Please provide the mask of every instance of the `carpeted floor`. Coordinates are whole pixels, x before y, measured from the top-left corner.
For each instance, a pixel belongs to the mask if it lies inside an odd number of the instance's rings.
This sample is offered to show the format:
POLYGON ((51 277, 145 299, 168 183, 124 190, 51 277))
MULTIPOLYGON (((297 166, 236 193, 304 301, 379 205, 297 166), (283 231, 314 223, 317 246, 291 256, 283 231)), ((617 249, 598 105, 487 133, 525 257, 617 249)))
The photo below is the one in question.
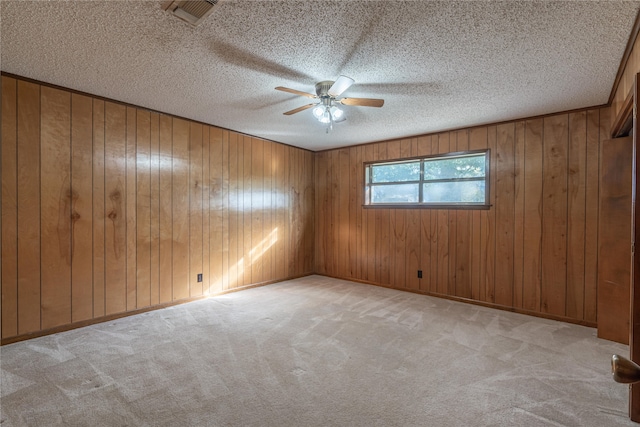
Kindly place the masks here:
POLYGON ((627 417, 627 387, 613 382, 610 373, 610 358, 613 353, 628 355, 628 347, 596 338, 594 329, 388 289, 314 276, 230 294, 1 347, 1 427, 14 426, 414 426, 635 426, 627 417))

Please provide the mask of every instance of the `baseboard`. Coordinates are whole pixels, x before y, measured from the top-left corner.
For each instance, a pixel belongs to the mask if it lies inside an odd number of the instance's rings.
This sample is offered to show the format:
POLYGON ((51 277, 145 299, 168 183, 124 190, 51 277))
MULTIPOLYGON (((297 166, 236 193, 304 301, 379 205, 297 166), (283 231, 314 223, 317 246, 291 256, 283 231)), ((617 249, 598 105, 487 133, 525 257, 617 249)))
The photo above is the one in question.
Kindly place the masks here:
POLYGON ((352 278, 336 276, 324 273, 315 273, 315 274, 338 279, 344 280, 391 289, 440 298, 496 309, 542 318, 570 323, 593 328, 597 328, 597 322, 585 321, 572 318, 513 307, 506 306, 499 304, 443 294, 427 291, 404 288, 399 288, 388 285, 352 278))
POLYGON ((309 272, 303 274, 280 279, 261 282, 222 291, 205 295, 178 300, 147 307, 100 317, 58 326, 44 330, 32 332, 11 337, 4 338, 0 340, 0 346, 44 336, 67 331, 83 327, 115 320, 121 318, 178 305, 212 297, 268 285, 294 279, 311 275, 316 273, 309 272))

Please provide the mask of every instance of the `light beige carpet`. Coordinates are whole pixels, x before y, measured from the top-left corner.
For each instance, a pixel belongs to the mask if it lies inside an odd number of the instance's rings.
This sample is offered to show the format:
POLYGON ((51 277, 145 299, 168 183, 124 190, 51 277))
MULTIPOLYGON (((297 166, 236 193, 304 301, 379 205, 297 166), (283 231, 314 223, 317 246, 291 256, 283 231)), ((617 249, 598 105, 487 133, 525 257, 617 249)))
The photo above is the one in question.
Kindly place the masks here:
POLYGON ((1 347, 1 426, 435 426, 634 426, 627 418, 627 387, 613 382, 610 373, 610 356, 614 353, 628 355, 628 347, 596 338, 594 329, 319 276, 313 276, 239 292, 1 347))

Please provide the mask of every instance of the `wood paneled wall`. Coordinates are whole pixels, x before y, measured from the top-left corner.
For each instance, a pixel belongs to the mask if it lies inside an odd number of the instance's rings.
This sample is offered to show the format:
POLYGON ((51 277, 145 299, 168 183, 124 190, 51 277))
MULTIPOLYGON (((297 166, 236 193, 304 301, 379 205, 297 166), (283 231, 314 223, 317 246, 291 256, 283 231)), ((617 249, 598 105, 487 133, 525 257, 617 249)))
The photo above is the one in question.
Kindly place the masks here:
POLYGON ((420 292, 468 299, 499 306, 596 325, 596 305, 599 144, 609 137, 610 108, 602 108, 568 113, 417 137, 338 149, 316 153, 316 269, 318 273, 420 292), (363 162, 486 148, 491 148, 491 208, 487 210, 455 210, 363 208, 363 162), (423 271, 423 279, 416 278, 419 269, 423 271))
POLYGON ((146 110, 5 76, 2 77, 2 259, 1 263, 2 335, 5 339, 254 284, 280 280, 313 272, 314 253, 314 153, 146 110), (203 282, 197 282, 197 274, 203 274, 203 282))

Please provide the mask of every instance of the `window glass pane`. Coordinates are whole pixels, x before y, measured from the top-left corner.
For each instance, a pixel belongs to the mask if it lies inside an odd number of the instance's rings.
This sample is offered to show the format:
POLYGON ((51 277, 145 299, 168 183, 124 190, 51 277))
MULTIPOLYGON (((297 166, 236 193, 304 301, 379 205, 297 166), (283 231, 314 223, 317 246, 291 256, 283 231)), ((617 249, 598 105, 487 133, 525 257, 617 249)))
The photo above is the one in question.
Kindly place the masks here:
POLYGON ((470 178, 481 177, 485 177, 485 155, 481 154, 476 156, 468 156, 434 160, 425 160, 425 173, 424 180, 445 179, 470 178))
POLYGON ((418 181, 420 178, 420 161, 415 162, 380 165, 372 165, 373 183, 386 182, 418 181))
POLYGON ((431 183, 425 183, 423 186, 423 202, 428 203, 485 203, 485 183, 483 179, 482 181, 439 182, 431 183))
POLYGON ((419 196, 419 184, 406 184, 390 185, 372 186, 371 190, 372 192, 372 203, 417 203, 419 196))

